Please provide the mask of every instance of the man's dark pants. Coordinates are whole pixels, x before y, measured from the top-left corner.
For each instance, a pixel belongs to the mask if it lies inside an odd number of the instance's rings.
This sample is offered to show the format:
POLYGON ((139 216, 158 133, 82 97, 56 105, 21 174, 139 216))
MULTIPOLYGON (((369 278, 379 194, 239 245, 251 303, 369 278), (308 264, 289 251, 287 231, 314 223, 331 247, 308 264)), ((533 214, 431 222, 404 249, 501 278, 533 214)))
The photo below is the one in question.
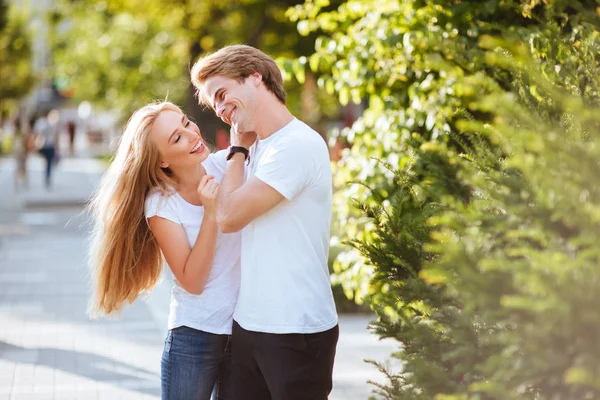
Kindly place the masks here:
POLYGON ((232 363, 235 399, 240 400, 326 400, 332 388, 332 373, 339 332, 338 326, 324 332, 308 334, 275 334, 256 332, 245 330, 234 320, 232 336, 232 363))

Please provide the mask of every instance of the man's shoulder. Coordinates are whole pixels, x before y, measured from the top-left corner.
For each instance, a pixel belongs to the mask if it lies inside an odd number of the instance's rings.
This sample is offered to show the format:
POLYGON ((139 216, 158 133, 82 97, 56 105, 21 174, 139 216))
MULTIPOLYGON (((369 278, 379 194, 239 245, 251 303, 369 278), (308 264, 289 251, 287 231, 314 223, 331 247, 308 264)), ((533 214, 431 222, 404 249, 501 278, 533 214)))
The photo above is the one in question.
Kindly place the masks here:
POLYGON ((286 134, 279 137, 273 143, 273 147, 279 148, 292 147, 296 150, 300 150, 304 149, 308 151, 314 149, 315 146, 319 147, 322 146, 326 147, 325 139, 315 130, 305 123, 296 119, 286 134))
POLYGON ((293 125, 291 131, 294 135, 299 136, 303 136, 310 135, 311 137, 316 135, 320 137, 319 133, 314 129, 310 126, 304 122, 298 119, 293 120, 293 125))

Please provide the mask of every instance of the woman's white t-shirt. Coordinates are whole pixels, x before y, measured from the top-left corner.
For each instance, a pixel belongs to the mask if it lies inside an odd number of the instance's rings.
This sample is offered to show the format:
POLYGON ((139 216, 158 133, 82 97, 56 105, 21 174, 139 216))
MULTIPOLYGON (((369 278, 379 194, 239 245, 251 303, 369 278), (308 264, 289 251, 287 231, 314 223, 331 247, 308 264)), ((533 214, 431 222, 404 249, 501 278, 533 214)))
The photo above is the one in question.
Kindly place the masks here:
MULTIPOLYGON (((233 314, 237 300, 240 284, 241 232, 224 234, 219 231, 218 235, 214 262, 205 287, 200 295, 190 294, 173 278, 168 329, 184 326, 216 334, 231 334, 233 314)), ((171 195, 165 197, 158 190, 154 190, 147 196, 145 204, 145 212, 146 218, 157 216, 182 225, 188 239, 191 249, 194 245, 202 222, 204 211, 203 207, 190 204, 174 191, 171 195)), ((220 182, 224 174, 226 151, 220 151, 210 155, 203 163, 207 174, 215 176, 215 181, 220 182)))

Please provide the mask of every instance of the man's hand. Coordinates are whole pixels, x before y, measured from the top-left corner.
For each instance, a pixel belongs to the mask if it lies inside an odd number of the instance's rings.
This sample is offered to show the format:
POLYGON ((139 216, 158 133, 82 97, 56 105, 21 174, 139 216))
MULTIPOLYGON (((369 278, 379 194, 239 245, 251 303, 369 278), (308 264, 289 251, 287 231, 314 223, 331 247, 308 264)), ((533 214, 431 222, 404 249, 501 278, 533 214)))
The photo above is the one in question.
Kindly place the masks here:
POLYGON ((230 141, 231 145, 236 146, 240 146, 249 149, 255 142, 257 138, 257 134, 253 131, 238 133, 234 127, 231 127, 230 134, 230 141))

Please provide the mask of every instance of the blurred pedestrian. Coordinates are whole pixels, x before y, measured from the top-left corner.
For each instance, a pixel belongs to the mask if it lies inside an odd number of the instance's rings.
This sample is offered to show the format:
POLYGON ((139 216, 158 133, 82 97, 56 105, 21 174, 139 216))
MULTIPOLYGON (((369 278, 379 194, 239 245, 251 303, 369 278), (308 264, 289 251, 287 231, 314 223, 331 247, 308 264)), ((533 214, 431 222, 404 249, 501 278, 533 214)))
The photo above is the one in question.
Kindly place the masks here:
POLYGON ((93 311, 109 314, 120 311, 125 303, 133 302, 141 292, 152 289, 160 277, 163 255, 174 276, 167 336, 161 362, 162 400, 209 400, 214 390, 218 400, 232 400, 230 375, 231 363, 230 337, 232 326, 232 317, 239 289, 241 234, 219 234, 215 216, 217 191, 226 163, 226 151, 210 154, 197 126, 175 105, 165 102, 142 107, 131 117, 120 142, 115 159, 104 176, 91 205, 95 218, 94 240, 91 255, 96 281, 93 311))
POLYGON ((15 190, 18 191, 22 188, 27 189, 28 185, 27 166, 29 155, 34 146, 32 139, 33 136, 29 128, 20 115, 17 115, 14 121, 14 146, 13 148, 16 164, 14 183, 15 190))
POLYGON ((75 138, 76 130, 77 127, 75 121, 71 120, 67 122, 66 127, 68 135, 69 141, 69 153, 72 157, 74 155, 75 145, 74 147, 75 142, 75 138))
POLYGON ((59 114, 57 110, 50 110, 47 114, 40 117, 35 123, 33 130, 36 137, 36 146, 39 152, 44 158, 46 163, 45 174, 45 187, 49 190, 52 184, 52 170, 58 159, 58 136, 59 132, 58 130, 59 114))

